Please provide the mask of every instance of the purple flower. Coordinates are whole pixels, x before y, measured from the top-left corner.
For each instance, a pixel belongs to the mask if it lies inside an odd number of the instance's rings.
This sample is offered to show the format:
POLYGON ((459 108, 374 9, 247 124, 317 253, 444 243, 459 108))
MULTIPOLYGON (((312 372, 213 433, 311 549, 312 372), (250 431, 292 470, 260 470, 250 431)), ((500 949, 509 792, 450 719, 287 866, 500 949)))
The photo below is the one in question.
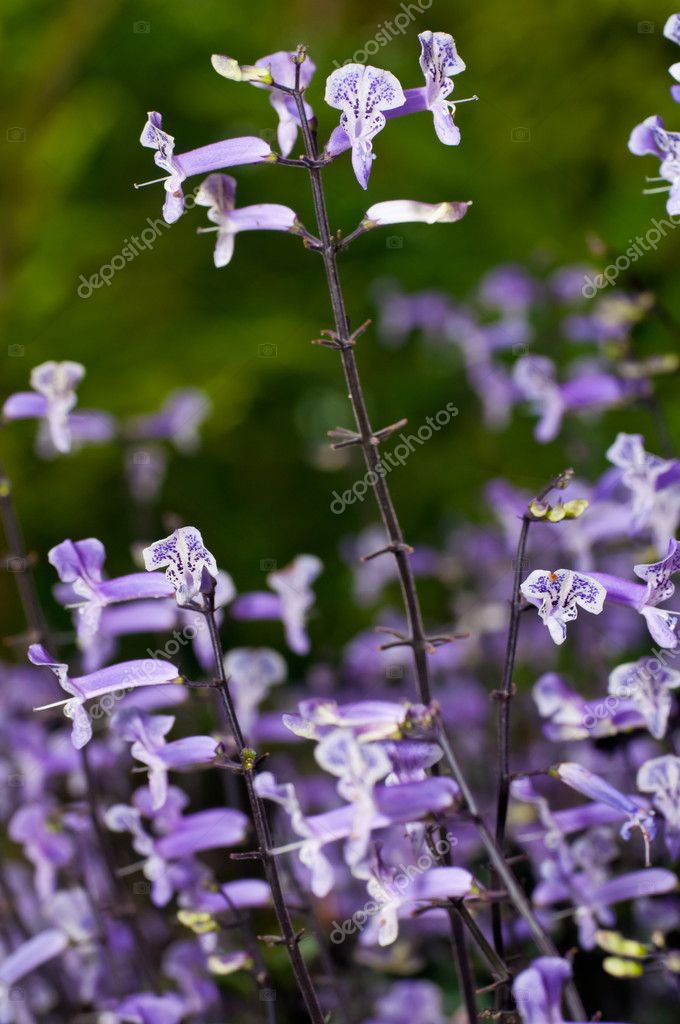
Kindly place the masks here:
POLYGON ((92 738, 92 725, 84 704, 90 699, 138 687, 154 686, 179 680, 179 671, 173 664, 155 659, 140 659, 119 663, 80 677, 69 677, 68 665, 55 661, 41 645, 35 644, 28 648, 28 658, 35 665, 49 667, 57 677, 63 690, 72 695, 69 699, 33 709, 42 710, 63 704, 65 716, 73 720, 71 739, 78 750, 92 738))
POLYGON ((272 687, 280 684, 286 679, 287 665, 279 652, 266 648, 234 648, 224 657, 224 666, 242 730, 246 735, 250 735, 256 723, 258 708, 267 697, 272 687))
POLYGON ((31 372, 30 381, 33 392, 19 392, 12 395, 5 402, 2 411, 3 419, 10 420, 29 418, 40 418, 46 421, 51 442, 58 452, 65 453, 70 452, 72 439, 69 421, 69 416, 77 401, 75 388, 85 375, 85 369, 81 364, 69 361, 59 362, 49 361, 34 368, 31 372))
POLYGON ((533 571, 521 585, 521 591, 527 601, 538 608, 539 616, 547 627, 555 644, 560 645, 566 640, 566 624, 576 618, 579 606, 592 614, 599 614, 603 609, 606 592, 605 587, 594 577, 564 569, 552 571, 538 569, 533 571))
POLYGON ((145 569, 150 572, 167 566, 165 576, 174 590, 178 605, 183 606, 189 604, 195 599, 213 590, 218 577, 217 565, 214 556, 205 548, 200 532, 194 527, 180 527, 169 536, 152 544, 143 550, 145 569))
MULTIPOLYGON (((8 999, 12 988, 23 978, 57 956, 64 952, 68 945, 68 937, 63 931, 56 929, 46 929, 26 940, 4 958, 0 968, 0 1013, 3 1021, 15 1020, 8 999)), ((27 1007, 25 1020, 34 1019, 27 1007)), ((22 1011, 21 1020, 25 1019, 22 1011)))
POLYGON ((170 787, 168 800, 159 811, 153 809, 149 790, 136 791, 133 799, 138 806, 115 804, 106 810, 105 819, 108 828, 116 832, 130 832, 133 849, 144 859, 143 873, 152 883, 152 901, 157 906, 166 906, 175 892, 197 884, 204 873, 193 857, 199 852, 239 845, 245 839, 249 823, 247 817, 239 811, 229 808, 215 808, 186 815, 180 813, 187 798, 182 792, 170 787), (165 833, 156 838, 148 833, 141 820, 143 813, 155 816, 156 829, 165 833))
MULTIPOLYGON (((470 872, 462 868, 430 866, 424 870, 413 865, 404 865, 395 870, 389 868, 377 859, 367 882, 367 893, 378 909, 369 922, 368 927, 362 934, 362 941, 368 945, 376 943, 384 947, 392 944, 398 939, 400 918, 410 917, 419 906, 426 906, 435 900, 459 899, 470 894, 473 884, 473 878, 470 872)), ((363 877, 367 872, 362 868, 356 875, 363 877)))
POLYGON ((637 395, 641 382, 627 382, 600 371, 595 366, 591 369, 586 366, 572 379, 562 384, 557 383, 554 363, 549 357, 528 355, 518 359, 513 370, 513 379, 522 397, 534 403, 540 415, 540 419, 535 431, 535 439, 544 444, 554 439, 559 431, 563 414, 570 410, 600 410, 615 407, 637 395))
POLYGON ((219 741, 210 736, 196 735, 167 742, 165 737, 175 723, 175 716, 159 715, 149 715, 136 709, 118 713, 112 725, 123 739, 131 743, 131 756, 149 768, 149 787, 153 810, 159 810, 165 804, 168 794, 168 772, 201 764, 210 764, 214 761, 219 741))
POLYGON ((375 204, 368 209, 362 222, 363 227, 367 230, 377 226, 383 226, 400 223, 414 223, 418 222, 427 224, 444 223, 452 223, 463 218, 469 209, 471 202, 445 202, 433 204, 409 200, 394 200, 375 204))
POLYGON ((128 996, 113 1006, 107 1007, 105 1012, 100 1015, 100 1020, 110 1024, 179 1024, 186 1017, 186 1008, 183 1000, 176 993, 155 994, 151 992, 140 992, 128 996))
POLYGON ((296 232, 299 226, 296 213, 288 207, 278 204, 258 204, 235 210, 236 181, 233 177, 223 174, 211 174, 201 185, 196 197, 196 204, 208 207, 208 219, 217 226, 213 228, 199 228, 199 233, 217 231, 217 239, 214 255, 215 266, 219 268, 227 265, 232 259, 235 235, 241 231, 266 230, 296 232))
MULTIPOLYGON (((255 81, 254 84, 262 88, 266 88, 270 95, 270 102, 279 119, 277 136, 280 149, 284 158, 290 155, 297 138, 299 123, 299 117, 294 97, 275 88, 255 81)), ((295 86, 296 67, 292 59, 295 55, 292 51, 278 51, 256 61, 255 67, 269 69, 272 82, 291 88, 295 86)), ((307 57, 300 66, 300 87, 304 92, 311 83, 316 68, 313 62, 307 57)), ((305 101, 305 112, 308 120, 313 120, 314 114, 309 104, 305 101)))
POLYGON ((663 543, 667 543, 669 537, 674 535, 680 516, 680 490, 676 487, 667 488, 665 479, 671 476, 677 464, 675 460, 667 460, 646 452, 644 448, 644 438, 640 435, 619 433, 606 454, 608 460, 621 470, 621 480, 631 493, 632 505, 632 524, 635 532, 649 527, 657 538, 663 534, 663 543), (671 499, 672 508, 670 507, 667 498, 671 499))
POLYGON ((351 804, 353 809, 353 819, 350 837, 345 850, 346 859, 349 866, 354 867, 365 858, 370 838, 372 823, 376 810, 373 794, 376 784, 390 773, 392 765, 386 751, 377 743, 359 743, 350 730, 340 728, 332 731, 321 740, 315 750, 315 758, 320 767, 338 778, 337 791, 340 796, 351 804))
POLYGON ((624 813, 628 817, 621 829, 621 838, 628 839, 634 829, 639 829, 643 837, 648 856, 649 841, 655 836, 656 824, 653 813, 643 801, 636 800, 620 792, 603 779, 583 766, 573 762, 563 762, 551 772, 568 786, 594 801, 611 807, 624 813))
POLYGON ((105 552, 103 544, 93 537, 79 541, 66 540, 48 551, 48 560, 55 568, 62 583, 70 585, 68 590, 61 592, 69 606, 77 608, 77 627, 79 639, 86 643, 93 638, 98 631, 103 610, 107 605, 144 599, 172 597, 173 589, 167 581, 151 578, 145 573, 136 573, 107 580, 102 577, 105 552))
POLYGON ((539 286, 533 276, 529 274, 525 268, 515 264, 505 264, 496 267, 486 274, 480 283, 478 294, 480 302, 485 306, 499 311, 508 316, 525 315, 540 296, 539 286))
POLYGON ((453 120, 455 104, 447 99, 455 87, 451 77, 465 70, 466 65, 459 56, 452 36, 444 32, 433 32, 428 30, 417 35, 421 45, 420 65, 425 77, 425 106, 433 115, 435 131, 440 141, 446 145, 458 145, 460 141, 460 132, 453 120))
MULTIPOLYGON (((680 14, 676 13, 667 18, 663 31, 663 35, 676 44, 680 45, 680 14)), ((669 67, 669 71, 672 77, 678 82, 680 82, 680 63, 675 63, 669 67)), ((680 102, 680 85, 673 85, 670 90, 672 97, 676 102, 680 102)))
MULTIPOLYGON (((272 773, 262 772, 256 777, 255 787, 260 796, 280 804, 290 819, 292 829, 302 839, 298 842, 278 849, 277 854, 297 849, 301 863, 309 869, 311 875, 310 890, 321 899, 330 892, 335 881, 332 865, 322 851, 324 846, 335 841, 352 839, 356 809, 350 804, 318 815, 305 816, 300 806, 293 783, 279 784, 272 773)), ((459 791, 452 779, 441 777, 395 786, 377 786, 373 792, 375 811, 370 823, 371 832, 394 824, 417 821, 428 815, 449 809, 458 799, 459 791)))
POLYGON ((633 129, 628 144, 629 150, 636 155, 654 155, 661 160, 659 171, 660 179, 671 183, 648 191, 659 192, 669 192, 666 208, 670 216, 680 214, 680 133, 666 131, 662 118, 657 115, 652 115, 633 129))
POLYGON ((308 613, 314 602, 314 594, 310 586, 322 571, 322 563, 316 556, 305 554, 299 556, 285 568, 270 573, 267 577, 267 583, 275 593, 252 592, 235 599, 230 612, 234 618, 243 620, 280 619, 283 623, 287 643, 291 650, 303 656, 309 652, 310 644, 305 626, 308 613))
POLYGON ((565 1024, 561 1009, 562 991, 565 984, 572 976, 572 969, 569 963, 562 958, 545 956, 535 959, 530 966, 517 975, 512 986, 512 992, 523 1024, 565 1024))
POLYGON ((643 726, 645 721, 641 714, 629 699, 619 699, 612 708, 598 700, 587 701, 578 693, 566 684, 558 674, 551 672, 540 677, 533 688, 532 695, 539 714, 547 721, 543 729, 545 736, 554 742, 594 738, 602 738, 643 726), (600 709, 604 709, 606 716, 602 716, 600 709))
POLYGON ((425 706, 387 701, 362 701, 341 705, 328 698, 317 698, 300 702, 298 715, 284 714, 283 719, 285 726, 297 735, 305 738, 320 740, 336 729, 350 730, 359 740, 364 742, 399 738, 407 727, 419 723, 425 726, 431 721, 429 710, 425 706))
POLYGON ((327 145, 327 150, 332 156, 345 150, 349 141, 352 151, 352 165, 357 179, 362 188, 366 189, 374 157, 372 140, 384 127, 386 122, 384 111, 400 107, 406 102, 401 85, 395 76, 388 71, 351 62, 334 71, 327 79, 325 100, 331 107, 341 110, 340 124, 333 133, 327 145))
POLYGON ((653 806, 663 815, 665 826, 665 840, 670 856, 674 861, 680 854, 680 757, 670 754, 648 760, 639 768, 637 776, 637 786, 640 791, 653 794, 652 799, 653 806))
POLYGON ((188 387, 175 390, 169 394, 160 410, 156 413, 135 418, 130 425, 130 435, 137 439, 168 440, 183 454, 192 454, 198 450, 200 443, 199 429, 211 411, 211 402, 206 393, 198 388, 188 387))
POLYGON ((65 831, 62 818, 57 811, 54 798, 38 801, 19 808, 9 822, 8 834, 13 841, 22 845, 26 858, 33 864, 35 871, 34 883, 36 892, 41 900, 46 900, 52 896, 56 890, 58 870, 71 863, 76 851, 73 837, 65 831))
POLYGON ((439 987, 431 981, 410 979, 392 984, 387 994, 379 999, 375 1006, 375 1014, 364 1024, 447 1024, 448 1019, 444 1013, 442 993, 439 987))
POLYGON ((142 146, 155 150, 154 160, 157 166, 166 171, 169 177, 163 179, 166 197, 163 209, 164 220, 170 224, 178 220, 184 210, 183 181, 188 177, 239 165, 269 161, 274 158, 270 146, 259 137, 245 137, 228 139, 181 154, 174 154, 175 139, 161 129, 161 114, 150 111, 140 138, 142 146))
POLYGON ((662 739, 665 735, 672 704, 671 691, 680 685, 680 672, 665 667, 658 661, 646 658, 642 658, 635 662, 619 665, 609 675, 608 693, 622 699, 636 708, 652 736, 657 739, 662 739))
POLYGON ((635 565, 634 572, 646 582, 646 586, 604 573, 596 573, 592 576, 606 587, 607 595, 610 600, 633 608, 643 616, 653 639, 663 648, 674 649, 678 644, 677 628, 680 621, 680 612, 658 608, 657 605, 674 594, 675 588, 670 577, 680 570, 680 544, 671 538, 666 557, 657 563, 635 565))

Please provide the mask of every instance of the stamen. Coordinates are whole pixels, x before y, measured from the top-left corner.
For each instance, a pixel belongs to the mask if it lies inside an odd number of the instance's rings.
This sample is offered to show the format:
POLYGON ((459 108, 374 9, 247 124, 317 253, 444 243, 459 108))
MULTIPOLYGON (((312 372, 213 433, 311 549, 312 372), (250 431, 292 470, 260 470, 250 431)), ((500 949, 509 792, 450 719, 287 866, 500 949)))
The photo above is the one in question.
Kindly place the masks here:
POLYGON ((124 877, 143 869, 146 864, 146 860, 141 860, 139 861, 120 868, 116 869, 116 875, 119 877, 124 877))
POLYGON ((218 232, 220 229, 218 225, 213 227, 200 227, 196 229, 197 233, 205 233, 218 232))
POLYGON ((33 708, 32 711, 39 711, 46 710, 66 705, 69 701, 75 699, 72 697, 62 700, 49 704, 33 708))
POLYGON ((477 101, 480 98, 476 95, 472 95, 472 96, 464 98, 454 100, 450 100, 446 101, 446 105, 450 107, 455 108, 459 104, 467 102, 477 101))
POLYGON ((648 182, 662 181, 666 181, 666 179, 662 176, 646 176, 645 179, 648 182))
POLYGON ((667 192, 670 192, 671 188, 670 183, 668 185, 650 189, 644 189, 642 192, 643 195, 650 195, 667 192))
POLYGON ((137 189, 150 185, 154 185, 160 183, 165 182, 166 177, 161 177, 161 178, 141 183, 134 183, 134 188, 137 189))

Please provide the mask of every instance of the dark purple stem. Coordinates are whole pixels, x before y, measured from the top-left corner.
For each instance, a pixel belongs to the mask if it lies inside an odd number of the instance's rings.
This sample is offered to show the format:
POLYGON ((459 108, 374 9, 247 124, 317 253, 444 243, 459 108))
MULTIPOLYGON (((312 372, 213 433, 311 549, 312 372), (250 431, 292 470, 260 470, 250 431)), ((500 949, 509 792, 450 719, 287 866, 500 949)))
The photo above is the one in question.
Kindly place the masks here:
POLYGON ((271 852, 272 846, 271 834, 264 804, 256 792, 254 786, 257 755, 245 742, 229 687, 224 667, 222 646, 214 613, 213 597, 209 596, 205 615, 211 637, 219 690, 231 732, 238 750, 242 774, 244 779, 260 858, 271 890, 274 909, 298 988, 306 1007, 309 1020, 314 1024, 324 1024, 325 1018, 308 968, 299 948, 299 936, 295 931, 287 905, 276 858, 271 852))

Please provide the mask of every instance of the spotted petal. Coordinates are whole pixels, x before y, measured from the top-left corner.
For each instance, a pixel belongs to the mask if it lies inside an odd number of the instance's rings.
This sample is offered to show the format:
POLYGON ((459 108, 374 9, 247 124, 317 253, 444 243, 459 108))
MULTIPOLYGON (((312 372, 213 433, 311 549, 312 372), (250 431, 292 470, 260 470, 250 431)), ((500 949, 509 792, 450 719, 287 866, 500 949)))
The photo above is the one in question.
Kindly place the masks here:
POLYGON ((372 139, 385 126, 386 120, 383 111, 400 107, 406 101, 401 85, 395 76, 384 70, 351 62, 334 71, 327 80, 325 99, 330 106, 341 110, 340 127, 346 134, 352 147, 352 162, 356 177, 362 187, 366 189, 374 156, 372 152, 372 139))
POLYGON ((593 614, 598 614, 602 611, 607 591, 602 584, 590 576, 564 569, 560 569, 553 572, 538 569, 532 572, 521 586, 521 591, 525 598, 538 609, 540 618, 546 625, 554 642, 560 646, 566 638, 566 623, 577 618, 578 606, 593 614))
POLYGON ((213 587, 218 575, 217 565, 214 557, 204 546, 200 532, 194 527, 180 527, 169 536, 152 544, 143 551, 145 568, 149 571, 166 567, 166 577, 175 590, 178 605, 186 605, 201 593, 206 593, 213 587))

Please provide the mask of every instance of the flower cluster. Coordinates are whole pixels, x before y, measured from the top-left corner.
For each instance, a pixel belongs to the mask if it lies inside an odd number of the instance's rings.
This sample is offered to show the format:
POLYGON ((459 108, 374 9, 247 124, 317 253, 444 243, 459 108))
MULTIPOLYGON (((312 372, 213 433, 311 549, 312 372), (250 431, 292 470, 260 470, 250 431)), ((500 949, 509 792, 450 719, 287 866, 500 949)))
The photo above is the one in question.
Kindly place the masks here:
MULTIPOLYGON (((284 1021, 446 1024, 445 997, 456 994, 458 1018, 470 1024, 489 1016, 532 1024, 584 1023, 609 1012, 616 978, 638 979, 631 1007, 643 1014, 677 996, 680 972, 677 858, 680 853, 679 687, 680 611, 674 578, 680 570, 680 458, 655 454, 641 434, 612 430, 610 447, 594 454, 590 472, 561 471, 534 495, 501 478, 490 481, 474 522, 450 524, 425 548, 405 543, 377 450, 402 423, 374 431, 363 393, 347 311, 336 264, 337 253, 375 226, 405 222, 454 223, 467 213, 469 203, 392 200, 369 206, 352 235, 342 236, 329 226, 321 172, 346 152, 361 188, 369 187, 377 135, 397 116, 428 111, 443 145, 459 145, 453 78, 466 69, 448 33, 424 31, 419 36, 424 84, 405 89, 391 72, 351 62, 329 74, 324 99, 340 120, 320 149, 308 94, 316 68, 303 49, 278 51, 247 65, 227 56, 212 57, 217 73, 265 92, 278 119, 278 153, 259 137, 230 138, 179 154, 158 113, 150 113, 141 138, 164 173, 164 218, 170 224, 182 216, 184 179, 205 174, 196 202, 208 208, 218 268, 229 264, 238 231, 289 231, 322 257, 336 325, 319 343, 340 353, 357 427, 330 432, 363 455, 381 520, 343 542, 362 630, 337 651, 322 634, 329 608, 317 555, 304 552, 266 574, 266 588, 240 591, 222 565, 237 567, 234 539, 162 519, 157 506, 170 450, 193 454, 210 403, 193 387, 174 392, 155 412, 119 423, 104 413, 75 411, 81 364, 48 361, 31 372, 31 390, 7 397, 2 420, 39 419, 42 453, 67 455, 87 441, 122 443, 130 495, 156 525, 136 529, 129 572, 108 575, 117 552, 96 537, 55 538, 38 570, 51 573, 55 607, 43 613, 5 479, 0 494, 7 543, 25 568, 18 587, 26 617, 26 659, 1 664, 0 816, 9 836, 0 865, 0 1021, 7 1024, 89 1019, 101 1024, 179 1024, 220 1019, 284 1021), (236 208, 236 180, 223 171, 248 164, 297 166, 310 178, 318 238, 285 205, 266 203, 236 208), (428 578, 441 625, 427 630, 417 594, 420 579, 428 578), (273 620, 271 640, 287 652, 261 645, 262 622, 273 620), (593 977, 584 1007, 575 979, 593 977), (65 633, 50 625, 59 616, 73 628, 65 633), (290 157, 300 137, 305 156, 290 157)), ((434 349, 460 352, 469 387, 483 400, 489 426, 504 426, 515 403, 530 402, 538 413, 537 442, 557 439, 565 414, 605 416, 611 408, 658 402, 653 380, 659 361, 633 358, 632 330, 654 303, 639 292, 621 292, 584 310, 582 281, 589 268, 561 267, 546 281, 507 264, 491 270, 465 305, 438 293, 382 293, 380 331, 386 343, 399 346, 417 329, 434 349), (552 356, 526 352, 537 335, 532 311, 557 306, 561 331, 571 344, 595 343, 596 353, 561 372, 552 356)), ((644 128, 664 157, 666 177, 673 143, 657 124, 644 128)), ((665 33, 680 40, 677 16, 665 33)))

